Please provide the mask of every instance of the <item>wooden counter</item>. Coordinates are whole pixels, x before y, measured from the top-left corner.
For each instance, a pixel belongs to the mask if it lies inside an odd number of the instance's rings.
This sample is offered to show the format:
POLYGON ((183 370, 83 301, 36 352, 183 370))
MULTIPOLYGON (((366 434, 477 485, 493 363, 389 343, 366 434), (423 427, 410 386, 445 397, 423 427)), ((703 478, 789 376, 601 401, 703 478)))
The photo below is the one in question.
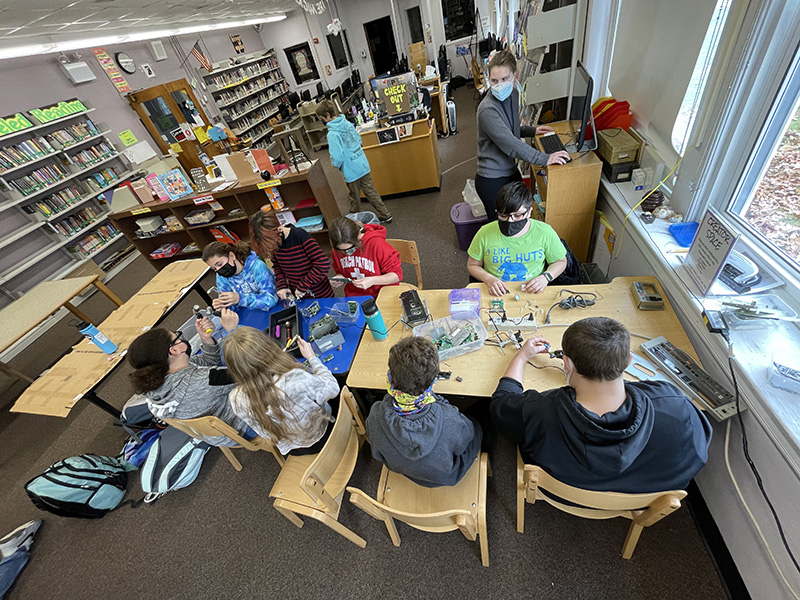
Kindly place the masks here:
POLYGON ((429 120, 424 119, 396 126, 412 128, 412 134, 395 142, 379 145, 377 130, 361 132, 362 146, 370 164, 372 179, 377 190, 381 196, 398 194, 433 188, 440 189, 442 170, 436 131, 429 120))

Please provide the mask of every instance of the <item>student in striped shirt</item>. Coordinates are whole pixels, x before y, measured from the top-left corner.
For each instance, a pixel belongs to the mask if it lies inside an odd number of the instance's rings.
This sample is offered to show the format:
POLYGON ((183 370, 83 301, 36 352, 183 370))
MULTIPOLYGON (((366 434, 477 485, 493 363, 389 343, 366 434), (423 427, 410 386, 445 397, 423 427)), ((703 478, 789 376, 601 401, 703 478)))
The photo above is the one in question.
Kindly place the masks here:
POLYGON ((266 212, 260 211, 250 216, 251 243, 258 254, 272 262, 275 275, 279 299, 286 299, 291 293, 298 299, 304 297, 322 298, 333 297, 334 293, 327 276, 332 263, 315 240, 304 230, 291 225, 281 226, 273 211, 266 212))

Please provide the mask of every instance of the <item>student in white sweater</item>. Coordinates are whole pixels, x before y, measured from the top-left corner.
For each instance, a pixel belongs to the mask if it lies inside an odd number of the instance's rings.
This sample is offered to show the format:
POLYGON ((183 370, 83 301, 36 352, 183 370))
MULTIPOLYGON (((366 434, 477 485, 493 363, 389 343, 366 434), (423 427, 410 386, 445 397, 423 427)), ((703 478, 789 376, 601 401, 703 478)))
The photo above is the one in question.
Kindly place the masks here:
POLYGON ((334 377, 315 354, 310 344, 302 339, 298 339, 298 346, 311 372, 295 361, 262 331, 249 327, 239 327, 226 338, 224 351, 225 361, 237 387, 229 393, 229 402, 234 412, 261 436, 271 440, 281 454, 312 454, 320 451, 331 429, 331 424, 334 420, 328 400, 338 397, 339 386, 334 377))

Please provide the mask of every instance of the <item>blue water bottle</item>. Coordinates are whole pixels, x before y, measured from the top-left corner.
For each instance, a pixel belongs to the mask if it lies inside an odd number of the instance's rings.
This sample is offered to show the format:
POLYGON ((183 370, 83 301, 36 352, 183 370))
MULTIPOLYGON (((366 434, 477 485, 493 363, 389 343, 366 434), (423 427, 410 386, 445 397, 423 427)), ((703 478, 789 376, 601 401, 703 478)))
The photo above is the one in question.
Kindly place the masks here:
POLYGON ((92 343, 102 350, 105 354, 113 354, 117 349, 117 345, 112 342, 92 324, 81 320, 76 326, 83 335, 92 343))
POLYGON ((372 334, 373 338, 377 341, 381 341, 387 338, 388 332, 382 316, 374 300, 373 299, 369 299, 360 304, 368 327, 372 334))

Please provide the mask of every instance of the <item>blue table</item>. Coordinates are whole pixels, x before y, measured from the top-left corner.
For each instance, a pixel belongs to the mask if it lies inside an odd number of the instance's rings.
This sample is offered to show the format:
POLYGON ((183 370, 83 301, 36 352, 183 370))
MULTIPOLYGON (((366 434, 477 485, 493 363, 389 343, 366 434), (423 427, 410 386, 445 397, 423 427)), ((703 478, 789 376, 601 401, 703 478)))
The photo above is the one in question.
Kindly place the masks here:
MULTIPOLYGON (((340 350, 337 348, 321 354, 321 358, 333 355, 332 359, 324 363, 333 374, 345 374, 349 372, 365 326, 364 312, 359 309, 357 320, 351 324, 338 323, 345 341, 340 350)), ((330 312, 330 308, 335 304, 350 301, 356 301, 360 304, 372 296, 357 296, 355 297, 340 297, 317 299, 303 299, 297 302, 298 309, 306 309, 315 302, 319 302, 320 310, 316 315, 310 318, 300 316, 301 335, 306 340, 310 325, 314 323, 330 312)), ((277 305, 268 311, 254 310, 243 308, 239 308, 240 326, 249 326, 263 331, 267 329, 271 314, 285 309, 284 303, 280 300, 277 305)))

